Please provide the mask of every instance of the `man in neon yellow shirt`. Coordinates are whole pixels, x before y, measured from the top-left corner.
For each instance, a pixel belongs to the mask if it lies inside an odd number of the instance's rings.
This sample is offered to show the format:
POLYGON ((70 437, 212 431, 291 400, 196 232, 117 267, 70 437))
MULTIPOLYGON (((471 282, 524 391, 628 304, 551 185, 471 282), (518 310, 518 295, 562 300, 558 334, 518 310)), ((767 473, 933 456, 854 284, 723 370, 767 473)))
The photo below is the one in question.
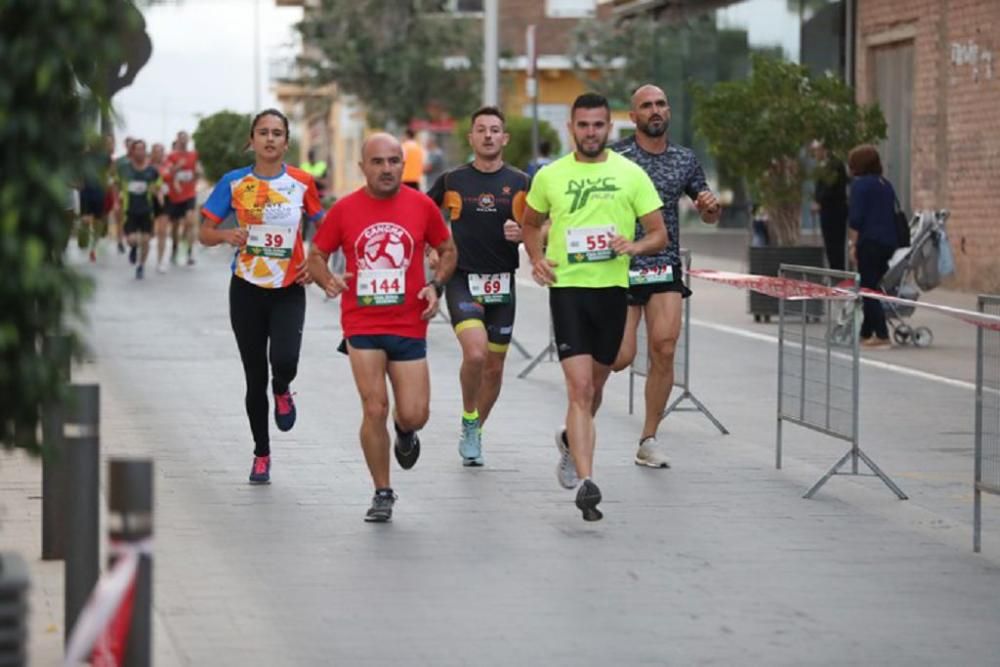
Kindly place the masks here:
POLYGON ((650 178, 640 166, 606 149, 611 124, 609 107, 606 98, 589 92, 574 100, 569 127, 576 145, 574 152, 550 164, 536 174, 527 197, 523 237, 537 283, 551 287, 549 295, 555 341, 567 387, 569 406, 565 425, 555 436, 561 459, 556 473, 563 488, 577 488, 576 503, 586 521, 600 520, 601 492, 591 478, 596 437, 593 418, 600 404, 603 389, 620 346, 626 321, 628 276, 630 256, 654 254, 667 246, 667 236, 661 212, 662 202, 650 178), (547 248, 543 250, 542 226, 547 216, 551 221, 547 248), (635 220, 639 221, 646 235, 635 241, 635 220))

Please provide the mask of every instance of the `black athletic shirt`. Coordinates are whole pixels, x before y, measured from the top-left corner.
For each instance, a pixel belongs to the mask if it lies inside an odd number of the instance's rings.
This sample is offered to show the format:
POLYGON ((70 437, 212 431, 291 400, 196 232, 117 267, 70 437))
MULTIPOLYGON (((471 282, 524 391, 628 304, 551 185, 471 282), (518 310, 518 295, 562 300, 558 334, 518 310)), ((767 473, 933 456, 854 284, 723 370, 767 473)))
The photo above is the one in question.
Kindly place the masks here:
POLYGON ((436 180, 427 193, 438 205, 447 211, 452 233, 458 252, 457 269, 472 273, 497 273, 517 270, 519 262, 518 244, 505 241, 502 225, 509 219, 518 219, 523 213, 526 195, 530 185, 530 178, 523 172, 505 164, 497 172, 483 173, 469 163, 445 172, 436 180))

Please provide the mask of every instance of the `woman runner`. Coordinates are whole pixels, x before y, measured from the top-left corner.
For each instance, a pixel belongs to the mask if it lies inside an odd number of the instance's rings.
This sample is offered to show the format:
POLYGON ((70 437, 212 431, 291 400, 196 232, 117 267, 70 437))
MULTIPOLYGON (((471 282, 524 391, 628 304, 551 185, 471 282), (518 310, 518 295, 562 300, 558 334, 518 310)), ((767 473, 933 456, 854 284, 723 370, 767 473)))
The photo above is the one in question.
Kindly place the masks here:
POLYGON ((202 209, 203 218, 199 238, 206 247, 226 243, 236 248, 229 291, 230 317, 246 376, 246 409, 255 446, 250 483, 269 483, 271 462, 268 425, 268 385, 270 360, 271 387, 275 400, 274 416, 278 430, 289 431, 295 423, 296 411, 289 385, 297 373, 305 311, 305 285, 312 281, 306 269, 302 233, 303 212, 310 221, 321 217, 322 211, 315 182, 308 173, 284 163, 283 158, 288 148, 289 134, 287 117, 275 109, 264 110, 252 120, 249 144, 255 155, 255 164, 227 173, 217 184, 202 209), (238 227, 220 230, 217 226, 234 213, 238 227))

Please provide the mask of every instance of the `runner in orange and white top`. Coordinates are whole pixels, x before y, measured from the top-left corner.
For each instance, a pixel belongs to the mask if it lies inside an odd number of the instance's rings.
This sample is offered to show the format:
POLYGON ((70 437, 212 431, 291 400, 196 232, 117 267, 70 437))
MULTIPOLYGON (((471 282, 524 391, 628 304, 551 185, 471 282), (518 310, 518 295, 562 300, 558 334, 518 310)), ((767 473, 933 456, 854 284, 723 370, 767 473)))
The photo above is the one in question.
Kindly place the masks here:
POLYGON ((187 262, 189 266, 194 264, 193 252, 196 223, 196 191, 199 172, 197 151, 188 149, 189 136, 185 131, 179 131, 173 145, 174 149, 167 158, 166 162, 170 175, 170 188, 167 195, 167 210, 172 226, 171 232, 173 244, 171 254, 171 263, 176 265, 179 240, 183 239, 188 245, 188 253, 187 262))
POLYGON ((274 419, 279 430, 289 431, 295 423, 296 411, 289 386, 297 372, 305 310, 304 286, 312 281, 306 268, 302 232, 304 217, 315 221, 323 214, 315 183, 310 174, 282 162, 288 147, 288 120, 278 110, 268 109, 258 114, 251 123, 250 144, 256 156, 254 165, 231 171, 218 182, 201 211, 204 218, 200 231, 200 241, 210 247, 224 242, 236 247, 229 290, 231 324, 238 344, 246 378, 246 408, 255 445, 250 483, 269 483, 271 462, 268 426, 268 362, 270 358, 271 387, 275 400, 274 419), (231 215, 235 215, 238 227, 218 230, 218 225, 231 215))

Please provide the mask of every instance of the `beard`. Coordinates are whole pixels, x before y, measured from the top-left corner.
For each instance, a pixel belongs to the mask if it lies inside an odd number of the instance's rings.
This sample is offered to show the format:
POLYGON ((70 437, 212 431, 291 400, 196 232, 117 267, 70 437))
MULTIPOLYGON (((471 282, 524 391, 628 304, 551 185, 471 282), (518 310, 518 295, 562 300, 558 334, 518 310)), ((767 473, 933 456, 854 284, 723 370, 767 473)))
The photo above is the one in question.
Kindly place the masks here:
POLYGON ((600 156, 606 148, 607 142, 606 136, 603 140, 601 140, 595 149, 589 149, 585 148, 582 142, 577 142, 578 151, 587 158, 595 158, 600 156))
POLYGON ((637 130, 643 134, 650 137, 659 137, 664 135, 667 131, 669 127, 669 120, 665 119, 660 121, 652 121, 637 125, 637 130))

